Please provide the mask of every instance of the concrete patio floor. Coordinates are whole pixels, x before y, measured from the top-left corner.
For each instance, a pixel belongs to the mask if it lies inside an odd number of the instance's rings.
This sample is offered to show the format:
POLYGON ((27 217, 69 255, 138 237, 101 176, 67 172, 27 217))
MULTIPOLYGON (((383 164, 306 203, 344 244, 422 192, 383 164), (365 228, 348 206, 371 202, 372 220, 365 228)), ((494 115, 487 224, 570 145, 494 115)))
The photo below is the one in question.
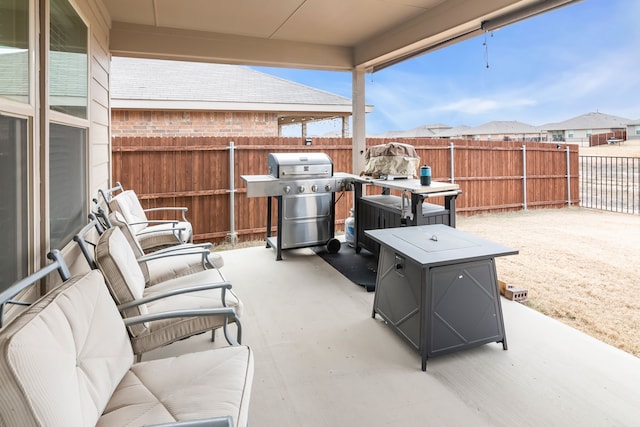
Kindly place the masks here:
MULTIPOLYGON (((636 426, 640 424, 640 359, 621 351, 518 303, 501 299, 509 350, 495 343, 429 359, 426 373, 420 370, 420 357, 378 318, 370 318, 374 295, 349 281, 309 249, 283 251, 283 261, 275 261, 275 252, 262 246, 221 252, 225 261, 223 272, 243 302, 243 343, 253 348, 255 356, 255 373, 250 408, 251 427, 390 426, 636 426)), ((203 334, 146 354, 144 360, 224 345, 223 338, 211 344, 209 334, 203 334)))

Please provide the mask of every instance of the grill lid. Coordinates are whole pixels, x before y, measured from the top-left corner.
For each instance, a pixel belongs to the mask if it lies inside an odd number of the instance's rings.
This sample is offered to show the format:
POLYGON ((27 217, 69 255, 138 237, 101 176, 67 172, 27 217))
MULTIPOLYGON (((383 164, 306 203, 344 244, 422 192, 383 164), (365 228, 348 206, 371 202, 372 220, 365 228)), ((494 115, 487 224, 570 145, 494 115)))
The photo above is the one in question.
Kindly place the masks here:
POLYGON ((333 174, 333 165, 330 157, 324 153, 268 153, 268 173, 272 176, 279 178, 288 178, 323 177, 331 177, 333 174))

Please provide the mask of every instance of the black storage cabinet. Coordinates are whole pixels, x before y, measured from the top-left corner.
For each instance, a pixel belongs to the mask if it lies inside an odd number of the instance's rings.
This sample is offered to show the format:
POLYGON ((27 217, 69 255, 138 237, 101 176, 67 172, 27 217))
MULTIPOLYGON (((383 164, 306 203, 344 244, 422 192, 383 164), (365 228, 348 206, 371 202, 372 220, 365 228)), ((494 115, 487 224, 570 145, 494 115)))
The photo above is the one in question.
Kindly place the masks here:
POLYGON ((432 187, 424 187, 414 184, 420 180, 405 180, 396 184, 383 181, 369 181, 365 183, 382 187, 382 195, 363 195, 363 183, 356 181, 354 194, 355 214, 356 219, 355 240, 356 253, 363 248, 378 256, 380 245, 365 234, 365 230, 392 228, 406 226, 415 226, 437 224, 442 224, 452 227, 456 226, 456 210, 455 206, 456 198, 460 192, 457 185, 446 184, 434 182, 432 187), (444 206, 427 202, 428 197, 444 196, 444 206), (407 188, 403 202, 403 197, 389 194, 391 188, 400 189, 407 188))

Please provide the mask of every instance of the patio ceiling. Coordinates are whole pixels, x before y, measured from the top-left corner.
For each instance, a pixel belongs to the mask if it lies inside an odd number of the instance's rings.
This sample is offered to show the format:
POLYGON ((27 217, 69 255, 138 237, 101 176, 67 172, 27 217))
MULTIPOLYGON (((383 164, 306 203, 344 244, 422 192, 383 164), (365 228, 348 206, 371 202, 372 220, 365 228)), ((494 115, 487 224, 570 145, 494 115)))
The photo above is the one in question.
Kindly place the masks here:
POLYGON ((239 64, 349 71, 356 69, 372 72, 416 55, 442 47, 523 18, 570 3, 574 0, 280 0, 103 0, 111 18, 110 49, 113 55, 239 64))

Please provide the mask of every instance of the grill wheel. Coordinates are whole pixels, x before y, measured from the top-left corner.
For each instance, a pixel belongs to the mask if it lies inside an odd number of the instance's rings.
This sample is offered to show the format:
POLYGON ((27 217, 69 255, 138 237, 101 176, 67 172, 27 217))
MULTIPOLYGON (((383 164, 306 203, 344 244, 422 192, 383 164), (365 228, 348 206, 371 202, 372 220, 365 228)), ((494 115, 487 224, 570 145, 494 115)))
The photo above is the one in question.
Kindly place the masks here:
POLYGON ((326 248, 327 246, 327 251, 332 254, 339 252, 339 251, 341 247, 341 243, 338 239, 334 238, 331 238, 327 243, 326 248))

